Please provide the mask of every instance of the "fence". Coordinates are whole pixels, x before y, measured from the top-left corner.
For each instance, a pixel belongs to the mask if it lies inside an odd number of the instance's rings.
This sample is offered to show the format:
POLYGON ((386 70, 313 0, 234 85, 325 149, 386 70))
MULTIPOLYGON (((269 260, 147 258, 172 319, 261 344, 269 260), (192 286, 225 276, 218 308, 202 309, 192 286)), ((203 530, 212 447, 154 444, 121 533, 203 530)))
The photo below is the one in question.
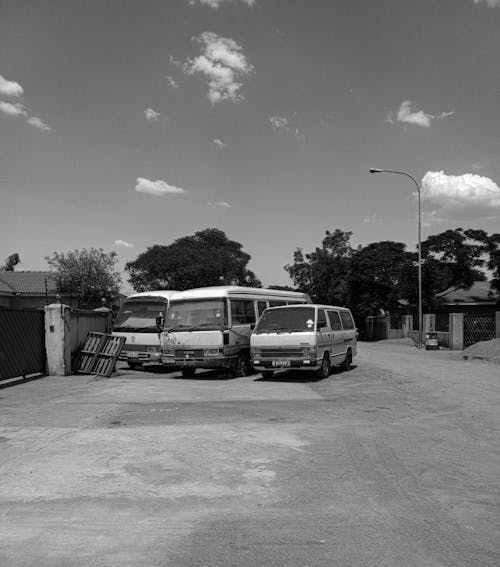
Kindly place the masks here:
POLYGON ((479 314, 475 313, 466 313, 464 316, 463 343, 464 348, 465 348, 480 341, 486 341, 495 338, 496 334, 495 313, 483 313, 479 314))
POLYGON ((45 373, 46 367, 45 335, 44 324, 44 314, 43 310, 27 309, 10 309, 0 308, 0 380, 40 373, 45 373))

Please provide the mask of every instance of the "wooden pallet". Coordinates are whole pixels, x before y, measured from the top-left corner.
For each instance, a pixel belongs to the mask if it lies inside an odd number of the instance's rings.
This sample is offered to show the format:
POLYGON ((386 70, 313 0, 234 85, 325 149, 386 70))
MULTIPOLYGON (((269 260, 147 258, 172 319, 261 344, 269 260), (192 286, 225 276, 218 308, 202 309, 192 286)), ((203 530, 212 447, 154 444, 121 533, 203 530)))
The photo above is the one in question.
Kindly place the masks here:
POLYGON ((80 347, 74 366, 76 372, 110 377, 115 367, 116 362, 125 342, 125 338, 98 332, 89 332, 80 347))

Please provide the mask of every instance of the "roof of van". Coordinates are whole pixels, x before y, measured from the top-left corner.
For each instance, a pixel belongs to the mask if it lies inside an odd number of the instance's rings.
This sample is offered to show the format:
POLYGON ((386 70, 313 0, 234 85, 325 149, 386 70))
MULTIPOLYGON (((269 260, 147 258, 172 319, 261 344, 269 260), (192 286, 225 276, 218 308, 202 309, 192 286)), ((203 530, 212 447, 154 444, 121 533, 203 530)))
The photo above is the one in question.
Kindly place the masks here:
POLYGON ((157 291, 138 292, 130 295, 125 299, 132 299, 142 297, 146 297, 150 296, 157 297, 163 297, 168 299, 172 297, 173 294, 179 293, 175 290, 155 290, 157 291))
POLYGON ((178 292, 171 300, 179 300, 197 298, 209 298, 226 297, 232 295, 237 295, 276 296, 276 298, 299 298, 308 299, 307 294, 300 292, 288 291, 264 288, 259 288, 240 286, 210 286, 208 287, 196 288, 178 292))
POLYGON ((346 307, 322 304, 297 304, 295 305, 291 305, 271 307, 269 309, 275 310, 278 309, 302 308, 316 308, 331 309, 335 309, 341 311, 350 311, 350 309, 346 307))

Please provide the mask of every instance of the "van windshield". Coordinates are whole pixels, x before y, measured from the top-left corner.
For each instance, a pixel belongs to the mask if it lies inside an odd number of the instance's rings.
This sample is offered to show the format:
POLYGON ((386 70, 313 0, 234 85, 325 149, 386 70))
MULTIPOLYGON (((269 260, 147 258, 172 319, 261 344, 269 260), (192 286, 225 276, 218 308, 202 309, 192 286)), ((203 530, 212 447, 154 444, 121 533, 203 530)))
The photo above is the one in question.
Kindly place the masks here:
POLYGON ((124 332, 143 332, 158 333, 157 318, 164 316, 167 306, 166 300, 156 299, 142 300, 134 299, 125 300, 120 309, 115 322, 113 330, 124 332))
POLYGON ((289 307, 281 309, 269 309, 265 311, 259 320, 254 331, 256 334, 261 333, 288 332, 305 332, 314 330, 315 314, 314 308, 296 307, 289 307))
POLYGON ((205 299, 200 300, 173 301, 170 305, 165 322, 165 331, 169 332, 178 331, 211 330, 218 330, 227 327, 227 314, 225 301, 222 299, 205 299))

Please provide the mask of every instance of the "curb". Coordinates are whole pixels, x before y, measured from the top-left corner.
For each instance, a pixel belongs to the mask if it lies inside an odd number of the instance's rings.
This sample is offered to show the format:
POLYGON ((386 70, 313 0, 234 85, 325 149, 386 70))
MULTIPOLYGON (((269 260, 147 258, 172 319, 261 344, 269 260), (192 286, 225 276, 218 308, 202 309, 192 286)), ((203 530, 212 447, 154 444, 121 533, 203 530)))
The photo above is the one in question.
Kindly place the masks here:
POLYGON ((31 375, 23 376, 2 380, 0 382, 0 389, 2 389, 18 385, 39 379, 47 376, 41 373, 37 373, 31 375))
POLYGON ((500 357, 492 357, 480 355, 463 355, 463 359, 466 360, 479 360, 487 362, 491 362, 495 364, 500 364, 500 357))

